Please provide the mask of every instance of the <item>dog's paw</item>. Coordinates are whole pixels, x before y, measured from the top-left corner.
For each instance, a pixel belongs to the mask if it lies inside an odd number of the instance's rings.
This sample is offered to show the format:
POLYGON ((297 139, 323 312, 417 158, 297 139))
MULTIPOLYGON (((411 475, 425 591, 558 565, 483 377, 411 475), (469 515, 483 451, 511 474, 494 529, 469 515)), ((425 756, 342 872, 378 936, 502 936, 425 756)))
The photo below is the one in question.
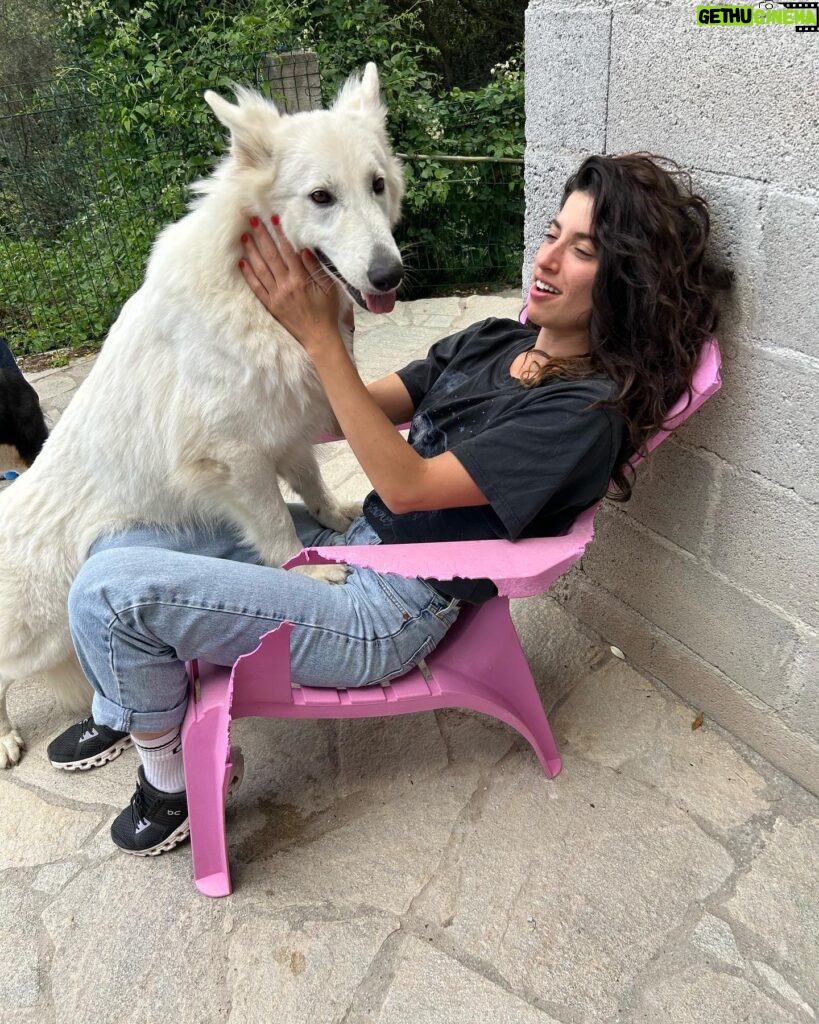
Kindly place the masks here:
POLYGON ((345 533, 350 526, 354 517, 348 516, 346 510, 339 506, 330 506, 332 507, 320 508, 315 514, 315 518, 321 525, 338 533, 345 533))
POLYGON ((10 768, 19 763, 25 746, 23 739, 13 730, 0 737, 0 769, 10 768))
POLYGON ((306 576, 332 584, 345 584, 349 569, 348 565, 341 564, 323 564, 321 565, 301 565, 293 567, 290 571, 300 573, 306 576))
POLYGON ((340 505, 340 511, 342 515, 350 519, 351 522, 358 518, 362 514, 363 508, 363 502, 359 501, 340 505))
POLYGON ((320 524, 339 533, 344 533, 356 518, 361 514, 363 506, 361 502, 354 502, 342 505, 334 505, 319 509, 314 516, 320 524))

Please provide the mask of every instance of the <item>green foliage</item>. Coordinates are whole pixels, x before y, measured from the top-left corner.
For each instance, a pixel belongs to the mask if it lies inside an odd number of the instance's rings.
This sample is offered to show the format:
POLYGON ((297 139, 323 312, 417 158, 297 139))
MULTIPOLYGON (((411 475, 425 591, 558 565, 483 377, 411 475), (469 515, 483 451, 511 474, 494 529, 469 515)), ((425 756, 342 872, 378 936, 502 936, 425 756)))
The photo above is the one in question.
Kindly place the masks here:
MULTIPOLYGON (((227 95, 236 81, 270 94, 263 54, 304 49, 318 51, 325 103, 351 71, 375 59, 389 112, 389 130, 400 152, 520 158, 523 148, 523 71, 514 60, 494 68, 489 82, 476 91, 444 90, 433 68, 436 51, 423 36, 423 26, 414 10, 391 12, 384 0, 235 0, 230 4, 199 0, 63 0, 62 49, 78 56, 51 83, 34 91, 0 129, 0 326, 18 353, 101 340, 125 298, 137 287, 156 231, 184 212, 189 183, 209 172, 225 145, 224 132, 201 97, 208 87, 227 95)), ((523 189, 521 166, 407 159, 405 216, 399 237, 415 270, 413 289, 405 297, 485 282, 514 280, 518 272, 522 237, 523 189)))
POLYGON ((423 36, 435 47, 435 53, 430 56, 428 63, 441 77, 445 88, 462 87, 474 88, 489 81, 492 68, 520 49, 524 35, 524 18, 528 0, 506 0, 502 5, 495 0, 385 0, 387 7, 394 11, 413 9, 422 23, 423 36))
MULTIPOLYGON (((19 97, 28 96, 36 84, 49 76, 60 57, 60 44, 57 34, 58 19, 49 0, 0 0, 0 87, 12 87, 12 94, 19 97)), ((0 107, 0 115, 7 111, 0 107)))

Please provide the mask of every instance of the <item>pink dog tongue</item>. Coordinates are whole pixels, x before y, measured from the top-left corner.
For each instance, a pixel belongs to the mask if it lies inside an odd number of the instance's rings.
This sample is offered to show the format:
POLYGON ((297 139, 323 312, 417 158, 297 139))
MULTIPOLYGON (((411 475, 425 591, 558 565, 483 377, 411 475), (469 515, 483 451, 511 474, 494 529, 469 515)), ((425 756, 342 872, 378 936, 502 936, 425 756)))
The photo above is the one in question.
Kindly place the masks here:
POLYGON ((368 294, 364 295, 367 308, 370 312, 377 314, 391 312, 395 306, 396 298, 396 291, 394 290, 385 294, 368 294))

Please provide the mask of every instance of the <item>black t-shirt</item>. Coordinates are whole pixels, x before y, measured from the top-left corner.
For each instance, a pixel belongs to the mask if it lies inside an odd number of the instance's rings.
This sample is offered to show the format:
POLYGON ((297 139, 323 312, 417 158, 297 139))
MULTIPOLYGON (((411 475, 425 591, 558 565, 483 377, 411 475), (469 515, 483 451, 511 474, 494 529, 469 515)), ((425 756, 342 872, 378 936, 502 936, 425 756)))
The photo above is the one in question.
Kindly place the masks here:
MULTIPOLYGON (((594 404, 614 398, 615 384, 605 376, 569 381, 548 377, 535 388, 526 388, 508 372, 516 356, 533 347, 537 335, 516 321, 491 318, 436 343, 425 359, 414 361, 398 372, 415 406, 408 442, 426 459, 448 451, 455 455, 489 501, 487 505, 393 514, 373 490, 365 500, 363 514, 384 543, 429 542, 560 535, 578 515, 604 495, 625 437, 624 421, 612 407, 594 404)), ((429 581, 444 594, 479 604, 497 592, 490 580, 429 581)))

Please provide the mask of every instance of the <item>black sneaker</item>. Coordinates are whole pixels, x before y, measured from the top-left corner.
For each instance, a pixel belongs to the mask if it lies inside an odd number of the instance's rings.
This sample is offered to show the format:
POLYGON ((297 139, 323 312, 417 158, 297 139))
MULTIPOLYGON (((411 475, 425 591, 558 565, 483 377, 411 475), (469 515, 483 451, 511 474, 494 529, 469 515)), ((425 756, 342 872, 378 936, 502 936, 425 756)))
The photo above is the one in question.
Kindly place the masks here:
MULTIPOLYGON (((139 766, 136 790, 128 807, 123 809, 111 825, 111 836, 114 843, 126 853, 138 856, 156 856, 171 850, 188 838, 190 831, 189 827, 186 792, 166 793, 157 789, 145 779, 143 765, 139 766)), ((232 774, 227 795, 232 794, 242 782, 244 768, 244 761, 239 747, 231 747, 232 774)))
POLYGON ((172 849, 189 837, 187 801, 185 790, 179 793, 166 793, 158 790, 145 779, 143 766, 139 765, 136 790, 128 807, 121 811, 110 827, 113 842, 125 852, 139 856, 155 856, 172 849))
POLYGON ((120 732, 95 723, 93 717, 89 717, 70 727, 54 739, 47 747, 47 753, 51 764, 56 768, 67 771, 84 770, 99 766, 113 760, 133 744, 129 732, 120 732))

